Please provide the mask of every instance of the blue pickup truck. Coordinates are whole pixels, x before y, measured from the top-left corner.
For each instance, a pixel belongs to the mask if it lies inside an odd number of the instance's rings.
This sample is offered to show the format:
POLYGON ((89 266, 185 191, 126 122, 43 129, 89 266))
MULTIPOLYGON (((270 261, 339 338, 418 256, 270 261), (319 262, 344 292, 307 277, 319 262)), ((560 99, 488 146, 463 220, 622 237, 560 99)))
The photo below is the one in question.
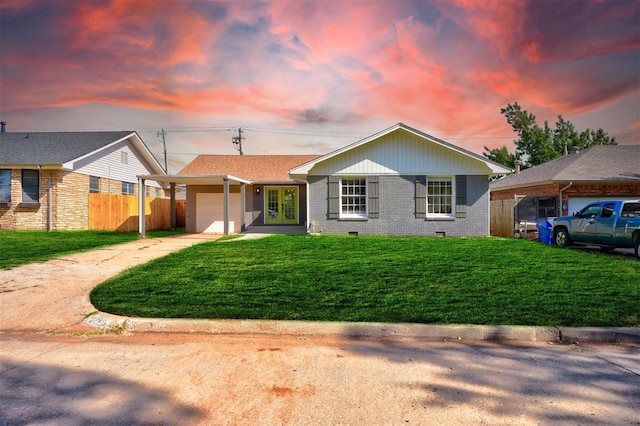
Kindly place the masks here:
POLYGON ((616 248, 634 248, 636 257, 640 260, 640 200, 634 201, 611 201, 607 200, 590 203, 572 216, 566 216, 558 217, 553 220, 552 234, 558 247, 565 247, 574 244, 596 245, 605 250, 610 250, 616 248))

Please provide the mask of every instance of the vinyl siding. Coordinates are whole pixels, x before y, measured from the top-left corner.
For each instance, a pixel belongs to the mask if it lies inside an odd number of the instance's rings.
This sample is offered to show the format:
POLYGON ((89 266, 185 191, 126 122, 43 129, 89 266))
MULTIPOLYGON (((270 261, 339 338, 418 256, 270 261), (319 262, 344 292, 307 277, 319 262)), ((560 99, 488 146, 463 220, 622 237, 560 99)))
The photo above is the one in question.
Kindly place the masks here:
MULTIPOLYGON (((138 184, 137 175, 155 174, 153 170, 150 166, 142 157, 138 155, 130 142, 126 140, 105 148, 79 160, 72 163, 73 170, 77 173, 108 179, 138 184), (127 164, 122 164, 122 155, 123 151, 127 156, 127 164)), ((158 183, 154 181, 145 181, 145 186, 160 187, 158 183)))
POLYGON ((426 170, 431 174, 456 175, 488 175, 489 171, 486 166, 479 161, 435 143, 406 132, 393 132, 380 138, 331 158, 317 164, 309 171, 309 175, 382 175, 389 174, 404 175, 419 174, 426 170))

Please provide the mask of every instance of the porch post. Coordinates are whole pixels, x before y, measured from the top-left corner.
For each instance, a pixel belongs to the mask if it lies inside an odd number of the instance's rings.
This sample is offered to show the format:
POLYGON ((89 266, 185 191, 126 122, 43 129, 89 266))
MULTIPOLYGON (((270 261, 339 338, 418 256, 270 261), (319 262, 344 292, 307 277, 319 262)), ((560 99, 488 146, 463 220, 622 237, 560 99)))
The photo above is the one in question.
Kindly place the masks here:
POLYGON ((139 176, 138 181, 138 203, 139 225, 139 235, 142 239, 146 238, 145 221, 145 186, 145 180, 139 176))
POLYGON ((241 187, 241 210, 242 214, 241 216, 240 231, 242 232, 246 231, 245 217, 246 211, 246 184, 242 182, 241 187))
POLYGON ((170 209, 171 225, 171 229, 174 230, 176 229, 176 224, 177 220, 176 217, 175 188, 176 184, 174 182, 170 182, 170 209))
POLYGON ((313 231, 315 234, 316 230, 312 229, 311 222, 310 196, 310 184, 308 180, 305 181, 306 187, 306 211, 307 209, 306 227, 307 233, 309 233, 313 231))
POLYGON ((223 178, 223 206, 224 228, 224 235, 229 235, 229 182, 228 178, 223 178))

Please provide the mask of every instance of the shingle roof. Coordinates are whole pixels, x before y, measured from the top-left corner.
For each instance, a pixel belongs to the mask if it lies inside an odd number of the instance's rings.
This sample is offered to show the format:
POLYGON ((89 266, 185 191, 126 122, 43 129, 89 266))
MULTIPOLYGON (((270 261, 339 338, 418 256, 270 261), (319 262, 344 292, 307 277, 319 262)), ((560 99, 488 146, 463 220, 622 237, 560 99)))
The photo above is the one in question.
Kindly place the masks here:
POLYGON ((219 175, 223 174, 230 175, 252 181, 288 181, 291 179, 287 171, 294 167, 315 159, 320 155, 205 155, 200 155, 179 172, 178 175, 219 175))
POLYGON ((592 182, 598 181, 607 182, 640 182, 640 145, 598 145, 585 150, 579 153, 565 156, 522 171, 518 174, 512 174, 491 184, 491 191, 536 185, 551 182, 587 181, 592 182))
POLYGON ((80 157, 128 136, 135 132, 129 131, 106 131, 102 132, 12 132, 0 133, 0 164, 41 164, 64 163, 80 157))

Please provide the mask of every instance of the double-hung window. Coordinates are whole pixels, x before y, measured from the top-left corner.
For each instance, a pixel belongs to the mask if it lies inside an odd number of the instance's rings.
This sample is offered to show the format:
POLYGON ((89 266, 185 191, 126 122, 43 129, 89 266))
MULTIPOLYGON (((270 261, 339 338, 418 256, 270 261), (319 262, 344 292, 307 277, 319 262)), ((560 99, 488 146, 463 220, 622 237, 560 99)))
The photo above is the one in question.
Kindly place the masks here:
POLYGON ((100 191, 100 178, 96 176, 90 176, 89 187, 89 192, 92 193, 99 193, 100 191))
POLYGON ((427 217, 442 218, 455 218, 455 181, 453 177, 449 176, 427 176, 427 217))
POLYGON ((0 169, 0 203, 11 203, 11 169, 0 169))
POLYGON ((22 203, 39 203, 39 170, 33 170, 24 169, 22 172, 22 203))
POLYGON ((340 201, 341 205, 341 218, 367 218, 367 182, 365 177, 346 177, 341 179, 340 201))
POLYGON ((122 182, 122 194, 125 195, 133 195, 134 193, 134 184, 132 183, 126 182, 122 182))

